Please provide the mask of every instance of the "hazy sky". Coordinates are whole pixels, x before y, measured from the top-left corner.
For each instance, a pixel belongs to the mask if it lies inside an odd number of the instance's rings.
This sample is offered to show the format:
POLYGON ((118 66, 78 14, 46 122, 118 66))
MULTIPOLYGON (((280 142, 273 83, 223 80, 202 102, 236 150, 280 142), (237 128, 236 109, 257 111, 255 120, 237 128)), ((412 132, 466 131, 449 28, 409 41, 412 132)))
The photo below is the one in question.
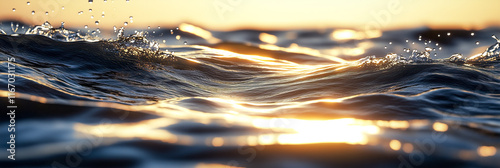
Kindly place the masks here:
POLYGON ((127 2, 123 0, 94 0, 92 4, 85 0, 30 0, 30 5, 25 1, 4 0, 0 8, 0 15, 3 20, 8 19, 22 20, 31 24, 40 24, 47 20, 54 24, 64 21, 67 27, 82 27, 86 25, 108 29, 114 25, 121 26, 127 21, 131 27, 156 27, 160 25, 172 27, 184 22, 215 30, 229 30, 245 28, 270 29, 345 27, 364 29, 368 27, 374 28, 389 29, 404 27, 428 26, 437 27, 452 27, 468 29, 479 28, 489 25, 500 25, 500 21, 498 9, 500 5, 500 0, 485 0, 481 1, 459 0, 438 1, 430 0, 379 0, 375 1, 365 0, 346 0, 342 1, 328 0, 215 0, 131 0, 127 2), (129 16, 133 16, 132 23, 129 16), (104 11, 105 18, 101 17, 104 11), (79 10, 84 13, 79 15, 79 10), (94 24, 99 20, 99 25, 94 24), (32 15, 32 11, 36 12, 32 15))

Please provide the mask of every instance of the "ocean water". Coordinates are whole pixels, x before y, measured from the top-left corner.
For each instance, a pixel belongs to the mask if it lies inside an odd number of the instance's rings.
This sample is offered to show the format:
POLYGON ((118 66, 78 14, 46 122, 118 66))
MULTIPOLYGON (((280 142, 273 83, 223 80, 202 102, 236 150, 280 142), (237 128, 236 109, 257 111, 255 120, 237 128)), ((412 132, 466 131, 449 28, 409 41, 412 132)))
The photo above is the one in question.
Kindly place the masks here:
MULTIPOLYGON (((16 139, 16 161, 9 160, 5 150, 0 158, 1 167, 190 167, 204 168, 233 167, 313 168, 342 167, 500 167, 500 43, 493 35, 500 35, 500 28, 489 28, 481 30, 434 30, 426 27, 386 31, 370 36, 354 30, 339 29, 264 31, 260 30, 210 31, 186 23, 177 28, 146 28, 142 30, 116 29, 107 33, 100 31, 71 30, 46 23, 37 27, 14 22, 3 22, 0 26, 1 84, 2 108, 11 105, 8 101, 8 58, 14 58, 15 71, 16 139)), ((9 132, 5 130, 0 132, 4 148, 9 148, 9 132)), ((1 125, 7 128, 10 119, 2 116, 1 125)))

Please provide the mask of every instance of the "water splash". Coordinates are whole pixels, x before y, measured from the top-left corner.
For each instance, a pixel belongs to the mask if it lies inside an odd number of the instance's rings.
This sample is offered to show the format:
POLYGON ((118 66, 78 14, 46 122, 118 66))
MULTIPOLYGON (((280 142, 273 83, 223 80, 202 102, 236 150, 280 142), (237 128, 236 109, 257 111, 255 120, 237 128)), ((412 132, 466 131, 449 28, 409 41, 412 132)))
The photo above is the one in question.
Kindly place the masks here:
POLYGON ((483 53, 475 55, 467 59, 467 63, 473 64, 477 64, 492 63, 500 61, 500 40, 494 35, 492 35, 492 38, 496 40, 496 43, 487 48, 483 53))

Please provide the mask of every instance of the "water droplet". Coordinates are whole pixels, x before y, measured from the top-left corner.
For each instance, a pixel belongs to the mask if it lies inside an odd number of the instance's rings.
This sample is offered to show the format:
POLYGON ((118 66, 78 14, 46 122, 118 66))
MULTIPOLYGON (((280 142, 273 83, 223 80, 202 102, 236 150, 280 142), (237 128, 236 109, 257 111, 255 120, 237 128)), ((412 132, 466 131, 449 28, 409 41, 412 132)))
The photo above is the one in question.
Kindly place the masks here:
MULTIPOLYGON (((166 40, 161 41, 164 43, 166 43, 166 40)), ((168 50, 167 49, 167 51, 168 51, 168 50)))
POLYGON ((187 45, 188 44, 187 41, 184 41, 184 45, 187 45))
POLYGON ((46 15, 48 15, 50 13, 46 11, 45 14, 46 15))
POLYGON ((148 26, 147 29, 150 29, 152 27, 148 26))
POLYGON ((105 16, 105 14, 100 15, 102 16, 103 19, 105 16))
POLYGON ((117 27, 115 26, 113 26, 113 30, 116 31, 117 29, 117 27))
POLYGON ((178 26, 176 29, 177 30, 179 30, 178 26))
POLYGON ((15 12, 17 10, 14 8, 12 8, 12 11, 15 12))
POLYGON ((83 14, 83 11, 79 11, 78 14, 79 15, 83 14))
POLYGON ((99 25, 99 21, 95 21, 95 24, 98 25, 99 25))
POLYGON ((387 46, 384 46, 384 49, 387 49, 387 46))
POLYGON ((491 37, 495 39, 496 40, 498 40, 496 41, 500 43, 500 41, 496 36, 494 33, 491 37))
POLYGON ((442 47, 439 47, 439 50, 442 50, 442 47))
POLYGON ((34 15, 35 13, 35 11, 32 11, 31 14, 34 15))
POLYGON ((447 36, 450 36, 452 34, 449 32, 448 31, 447 36))
POLYGON ((170 30, 170 33, 173 34, 173 30, 170 30))
POLYGON ((65 22, 61 22, 61 28, 64 28, 65 22))
POLYGON ((389 45, 392 45, 392 42, 389 42, 389 45))
POLYGON ((407 44, 409 41, 407 38, 406 40, 405 40, 407 44))
POLYGON ((89 9, 89 12, 92 12, 92 9, 89 9))
POLYGON ((64 8, 66 7, 62 6, 62 10, 66 9, 64 8))
POLYGON ((157 32, 154 31, 151 33, 155 34, 157 32))
POLYGON ((437 55, 437 53, 434 53, 434 57, 438 56, 437 55))
POLYGON ((437 37, 440 37, 442 35, 438 34, 437 37))
POLYGON ((412 44, 415 44, 415 42, 412 42, 412 44))
POLYGON ((430 39, 428 42, 429 44, 433 42, 431 41, 430 39))
POLYGON ((28 0, 27 5, 30 5, 30 2, 28 0))
POLYGON ((180 40, 181 36, 179 35, 177 35, 176 38, 178 40, 180 40))
POLYGON ((428 47, 425 47, 425 51, 429 51, 427 52, 432 51, 432 48, 428 47))
POLYGON ((476 34, 472 32, 471 35, 472 36, 474 36, 476 34))
POLYGON ((130 0, 126 0, 127 4, 129 1, 130 0))
POLYGON ((158 29, 161 29, 160 25, 159 27, 158 25, 158 29))
POLYGON ((91 4, 93 3, 93 0, 90 0, 88 1, 90 5, 91 4))
POLYGON ((426 42, 424 42, 424 45, 428 45, 428 43, 426 42))
POLYGON ((437 46, 439 46, 439 43, 434 44, 437 46))
POLYGON ((128 24, 128 22, 124 22, 124 25, 127 26, 128 24))
POLYGON ((104 0, 104 2, 107 2, 107 0, 104 0))
POLYGON ((481 43, 478 41, 476 41, 475 44, 478 45, 481 43))
POLYGON ((93 19, 94 17, 92 14, 90 18, 93 19))
POLYGON ((130 16, 129 19, 132 20, 133 18, 133 16, 130 16))
POLYGON ((88 25, 85 25, 84 28, 87 29, 88 27, 88 25))

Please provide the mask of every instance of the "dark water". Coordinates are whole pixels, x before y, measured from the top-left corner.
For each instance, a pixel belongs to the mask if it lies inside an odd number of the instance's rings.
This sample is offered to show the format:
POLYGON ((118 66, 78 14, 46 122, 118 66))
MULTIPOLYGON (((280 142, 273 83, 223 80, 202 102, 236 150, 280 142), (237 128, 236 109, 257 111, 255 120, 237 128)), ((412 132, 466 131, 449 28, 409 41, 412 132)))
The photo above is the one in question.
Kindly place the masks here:
MULTIPOLYGON (((164 29, 134 35, 132 30, 125 31, 123 36, 109 40, 90 41, 90 37, 79 36, 64 29, 42 27, 36 31, 26 29, 19 30, 20 35, 0 35, 1 74, 2 108, 8 106, 7 97, 8 58, 15 58, 16 112, 16 162, 7 158, 8 151, 2 152, 1 167, 136 167, 305 167, 309 168, 336 167, 500 167, 500 69, 498 44, 490 35, 500 33, 498 28, 471 31, 461 30, 434 30, 423 28, 382 32, 380 37, 358 38, 356 33, 336 29, 272 31, 245 30, 226 32, 212 32, 212 40, 185 31, 164 29), (278 39, 274 45, 266 43, 262 33, 272 34, 278 39), (336 33, 355 38, 343 39, 332 34, 336 33)), ((10 134, 5 130, 0 133, 5 149, 10 134)), ((9 22, 4 22, 2 29, 8 34, 12 34, 9 22)), ((2 117, 1 125, 7 128, 9 121, 7 117, 2 117)))

